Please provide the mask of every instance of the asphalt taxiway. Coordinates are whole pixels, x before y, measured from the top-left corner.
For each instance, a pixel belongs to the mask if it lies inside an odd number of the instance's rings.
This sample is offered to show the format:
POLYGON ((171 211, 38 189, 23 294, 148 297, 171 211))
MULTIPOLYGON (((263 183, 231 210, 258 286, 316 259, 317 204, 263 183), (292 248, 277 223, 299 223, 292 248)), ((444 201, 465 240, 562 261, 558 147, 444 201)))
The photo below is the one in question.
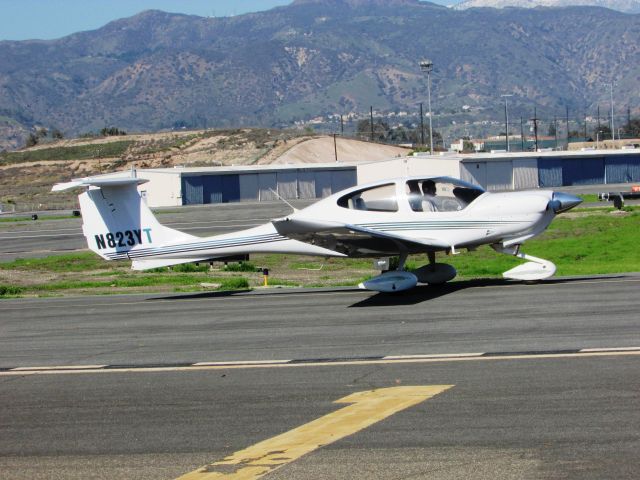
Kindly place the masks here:
POLYGON ((8 300, 0 302, 0 471, 4 479, 73 478, 236 478, 259 470, 274 479, 401 478, 638 478, 640 438, 640 327, 638 323, 640 275, 558 279, 529 285, 499 281, 457 282, 438 288, 423 287, 394 297, 349 289, 315 291, 287 290, 229 294, 127 296, 8 300), (358 395, 377 396, 373 404, 358 406, 358 395), (441 390, 431 397, 413 398, 429 387, 441 390), (301 454, 302 445, 320 444, 301 454), (333 403, 346 396, 350 404, 333 403))

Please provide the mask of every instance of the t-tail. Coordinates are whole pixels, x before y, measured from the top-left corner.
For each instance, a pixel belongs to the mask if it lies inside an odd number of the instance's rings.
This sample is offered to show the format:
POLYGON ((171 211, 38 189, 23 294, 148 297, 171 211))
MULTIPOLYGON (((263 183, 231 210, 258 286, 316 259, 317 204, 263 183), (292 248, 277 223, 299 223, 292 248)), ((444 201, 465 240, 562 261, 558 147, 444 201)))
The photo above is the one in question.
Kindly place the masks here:
POLYGON ((83 219, 83 232, 90 249, 106 260, 129 259, 131 251, 141 251, 169 243, 185 241, 196 238, 190 235, 160 224, 140 195, 137 189, 138 185, 148 181, 144 179, 134 178, 100 179, 87 178, 55 185, 52 191, 62 191, 72 188, 85 186, 89 188, 78 197, 83 219))
POLYGON ((252 228, 231 233, 200 238, 167 227, 159 223, 137 191, 137 186, 147 180, 129 177, 113 179, 85 178, 55 185, 52 191, 60 191, 83 186, 89 188, 79 198, 83 221, 83 232, 91 250, 107 260, 132 260, 132 269, 142 270, 185 263, 198 262, 253 253, 290 253, 328 257, 332 256, 343 257, 342 253, 289 238, 277 231, 271 222, 252 228))

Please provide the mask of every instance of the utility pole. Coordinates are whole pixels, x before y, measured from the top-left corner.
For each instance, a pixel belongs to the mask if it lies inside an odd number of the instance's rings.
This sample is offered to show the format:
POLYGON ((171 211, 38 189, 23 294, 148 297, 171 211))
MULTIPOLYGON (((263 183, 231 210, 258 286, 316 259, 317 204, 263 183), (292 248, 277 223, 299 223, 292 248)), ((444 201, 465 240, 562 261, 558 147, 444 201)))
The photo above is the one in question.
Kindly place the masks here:
POLYGON ((567 145, 567 151, 569 148, 569 109, 567 105, 566 108, 566 127, 567 145))
POLYGON ((534 123, 534 128, 535 148, 536 153, 538 150, 538 127, 537 123, 539 119, 537 117, 537 107, 534 107, 534 117, 531 119, 534 123))
POLYGON ((420 102, 420 114, 421 134, 421 145, 424 146, 425 144, 424 119, 423 108, 423 104, 424 103, 420 102))
POLYGON ((506 151, 508 152, 510 151, 509 138, 509 129, 508 124, 509 126, 508 117, 508 97, 514 96, 511 94, 504 94, 500 96, 505 98, 505 131, 506 147, 506 151))
POLYGON ((344 136, 344 123, 343 116, 341 113, 340 117, 341 131, 341 135, 344 136))
POLYGON ((600 117, 600 108, 598 104, 597 109, 597 131, 599 131, 601 130, 600 117))
POLYGON ((370 141, 373 142, 374 140, 374 134, 373 115, 373 108, 371 105, 370 110, 370 141))
POLYGON ((611 130, 612 140, 615 141, 614 117, 614 113, 613 94, 613 82, 611 82, 610 85, 610 93, 611 113, 611 130))
POLYGON ((555 149, 558 150, 558 141, 557 122, 557 118, 554 114, 554 125, 555 143, 555 149))
POLYGON ((585 110, 584 117, 584 140, 582 141, 586 141, 587 137, 587 114, 585 110))
POLYGON ((524 152, 525 150, 524 133, 524 129, 523 118, 522 115, 520 119, 521 133, 521 151, 524 152))
POLYGON ((337 141, 336 139, 337 135, 335 132, 333 135, 334 145, 334 147, 335 161, 338 162, 337 145, 337 141))
POLYGON ((423 72, 427 73, 428 87, 428 100, 429 122, 430 150, 430 154, 433 155, 434 154, 433 147, 433 136, 432 119, 431 96, 431 73, 433 70, 433 62, 427 59, 420 61, 420 67, 423 72))

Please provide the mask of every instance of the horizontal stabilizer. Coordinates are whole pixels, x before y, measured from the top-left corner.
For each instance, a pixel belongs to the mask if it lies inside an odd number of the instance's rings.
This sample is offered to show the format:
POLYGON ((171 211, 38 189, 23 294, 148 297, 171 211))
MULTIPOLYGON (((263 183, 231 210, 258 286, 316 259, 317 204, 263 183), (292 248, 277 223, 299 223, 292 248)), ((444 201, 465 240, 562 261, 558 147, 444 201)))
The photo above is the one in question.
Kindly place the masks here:
POLYGON ((146 183, 150 180, 139 178, 130 177, 116 178, 96 178, 86 177, 79 179, 75 179, 69 182, 55 184, 52 188, 53 192, 65 191, 70 189, 84 186, 87 187, 92 186, 100 188, 105 187, 114 187, 130 185, 135 185, 135 186, 146 183))

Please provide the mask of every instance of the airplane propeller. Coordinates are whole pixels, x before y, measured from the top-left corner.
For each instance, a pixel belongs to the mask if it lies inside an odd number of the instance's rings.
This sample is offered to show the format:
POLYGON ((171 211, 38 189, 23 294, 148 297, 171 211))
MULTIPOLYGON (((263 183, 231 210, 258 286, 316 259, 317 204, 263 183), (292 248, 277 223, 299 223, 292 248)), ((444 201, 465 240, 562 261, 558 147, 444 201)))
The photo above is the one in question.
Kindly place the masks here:
POLYGON ((576 196, 562 192, 553 192, 552 198, 548 204, 548 208, 552 210, 556 214, 562 213, 567 211, 582 203, 582 199, 576 196))

